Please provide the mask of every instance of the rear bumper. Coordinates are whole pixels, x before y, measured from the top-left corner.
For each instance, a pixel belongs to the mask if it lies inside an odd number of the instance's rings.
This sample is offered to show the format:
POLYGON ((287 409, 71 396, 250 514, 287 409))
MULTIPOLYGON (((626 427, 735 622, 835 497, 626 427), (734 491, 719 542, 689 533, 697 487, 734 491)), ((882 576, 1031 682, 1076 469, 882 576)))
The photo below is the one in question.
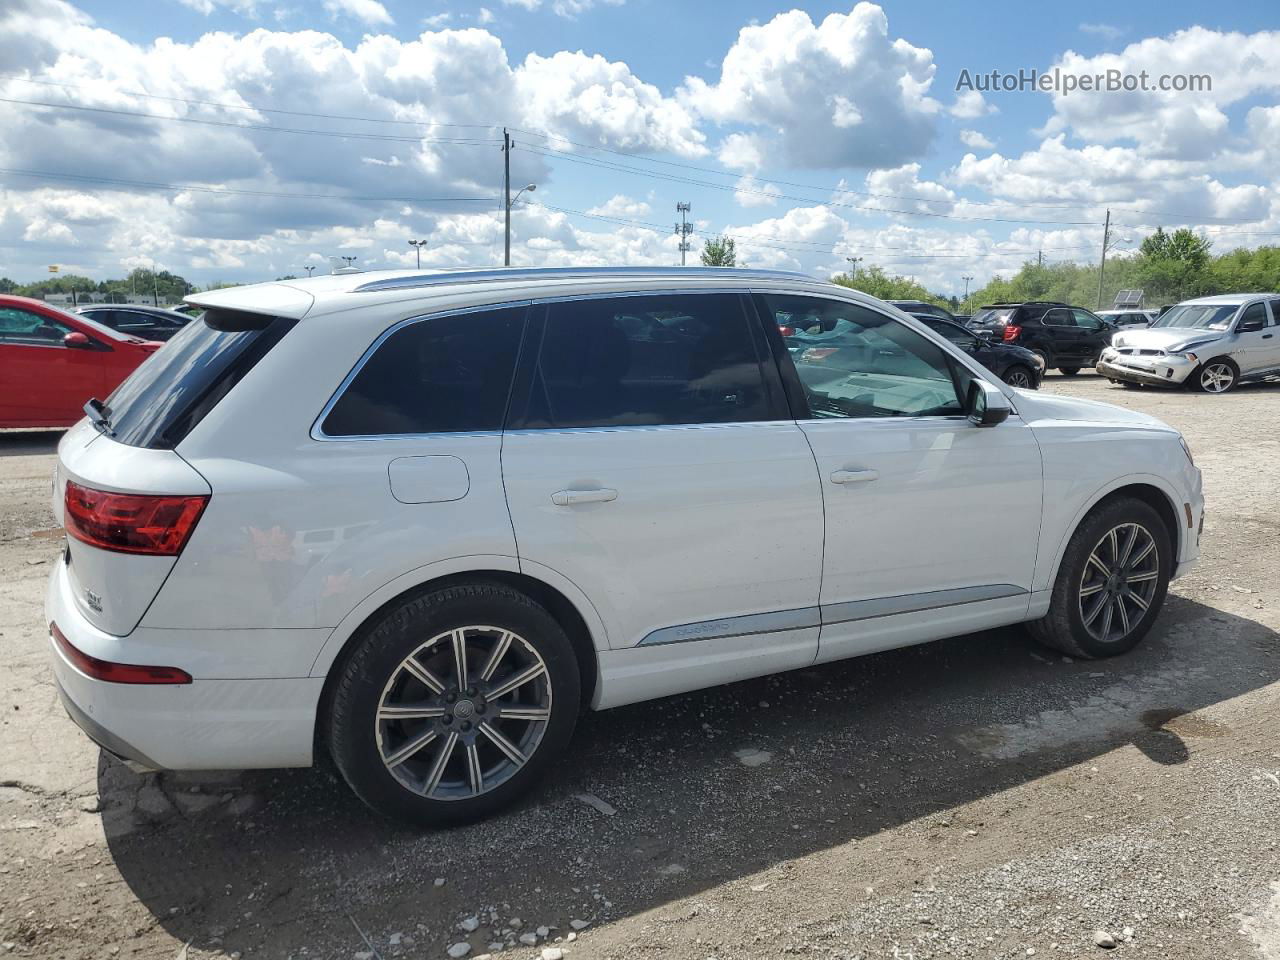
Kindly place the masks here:
MULTIPOLYGON (((92 678, 79 671, 50 638, 51 663, 58 690, 69 715, 88 736, 112 754, 145 767, 163 769, 239 769, 308 766, 312 761, 316 713, 324 678, 198 679, 184 685, 148 685, 113 683, 92 678)), ((46 603, 46 622, 56 622, 70 644, 89 655, 118 662, 149 662, 130 655, 129 639, 102 634, 82 617, 70 596, 64 566, 60 561, 51 578, 46 603)))
POLYGON ((1109 348, 1102 355, 1096 365, 1096 372, 1109 378, 1150 385, 1178 386, 1185 382, 1197 365, 1196 361, 1174 356, 1152 357, 1131 357, 1119 354, 1109 348))

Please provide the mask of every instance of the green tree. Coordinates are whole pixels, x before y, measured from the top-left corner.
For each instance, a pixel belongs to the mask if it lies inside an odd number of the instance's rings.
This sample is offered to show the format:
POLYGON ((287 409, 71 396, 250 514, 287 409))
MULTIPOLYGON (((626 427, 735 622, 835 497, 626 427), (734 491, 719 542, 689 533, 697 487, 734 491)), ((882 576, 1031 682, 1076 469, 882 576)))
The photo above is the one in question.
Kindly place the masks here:
POLYGON ((709 266, 732 267, 736 266, 736 250, 734 238, 724 236, 720 236, 706 239, 700 257, 702 265, 709 266))
POLYGON ((948 302, 945 297, 934 295, 923 286, 910 278, 898 275, 888 275, 879 265, 866 268, 861 268, 833 276, 832 281, 838 284, 855 289, 883 300, 919 300, 945 306, 948 302))

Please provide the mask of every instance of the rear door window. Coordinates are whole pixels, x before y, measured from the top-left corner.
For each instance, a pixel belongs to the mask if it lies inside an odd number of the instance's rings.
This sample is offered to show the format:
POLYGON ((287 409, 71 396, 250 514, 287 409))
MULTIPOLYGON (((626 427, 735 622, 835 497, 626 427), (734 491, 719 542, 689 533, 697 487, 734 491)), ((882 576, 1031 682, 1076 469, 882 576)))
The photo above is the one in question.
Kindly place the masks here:
POLYGON ((411 435, 434 433, 499 431, 502 427, 528 308, 521 306, 470 312, 415 321, 396 329, 379 342, 322 419, 321 431, 328 437, 411 435))
POLYGON ((533 428, 626 426, 747 422, 775 419, 776 413, 764 365, 768 356, 757 322, 747 313, 741 296, 734 294, 702 294, 609 297, 550 303, 523 426, 533 428))

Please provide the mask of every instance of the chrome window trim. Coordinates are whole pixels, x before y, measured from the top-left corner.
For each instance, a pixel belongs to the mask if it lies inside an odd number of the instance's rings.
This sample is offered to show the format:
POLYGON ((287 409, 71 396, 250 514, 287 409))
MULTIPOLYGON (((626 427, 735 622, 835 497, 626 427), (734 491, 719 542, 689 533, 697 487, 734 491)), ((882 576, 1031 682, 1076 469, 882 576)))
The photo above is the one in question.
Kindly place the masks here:
POLYGON ((644 636, 635 646, 644 647, 791 631, 953 607, 979 602, 1026 597, 1030 595, 1029 591, 1012 584, 992 584, 825 604, 675 625, 654 630, 644 636))
POLYGON ((436 436, 460 437, 501 435, 501 429, 494 431, 467 431, 400 434, 350 435, 332 436, 325 433, 322 428, 323 422, 371 357, 386 340, 399 331, 413 325, 431 320, 501 309, 531 306, 532 301, 525 299, 466 307, 446 309, 404 319, 395 323, 382 332, 362 354, 353 367, 340 383, 313 422, 309 435, 313 440, 325 441, 415 439, 436 436))
MULTIPOLYGON (((382 332, 358 359, 354 367, 341 382, 314 421, 309 436, 316 441, 355 441, 423 439, 436 437, 501 436, 504 431, 460 431, 394 434, 354 435, 330 436, 320 428, 326 417, 379 346, 394 333, 412 324, 471 313, 522 306, 529 307, 553 303, 640 296, 663 296, 733 294, 749 295, 752 291, 742 286, 694 288, 683 287, 636 290, 603 291, 572 295, 538 297, 459 308, 449 308, 401 320, 382 332)), ((763 423, 796 423, 788 421, 731 421, 720 423, 671 424, 566 428, 527 428, 505 431, 509 434, 561 432, 575 432, 584 430, 662 429, 680 427, 721 427, 733 425, 757 425, 763 423)), ((752 314, 743 313, 748 324, 754 322, 752 314)), ((669 268, 663 268, 663 275, 669 274, 669 268)))

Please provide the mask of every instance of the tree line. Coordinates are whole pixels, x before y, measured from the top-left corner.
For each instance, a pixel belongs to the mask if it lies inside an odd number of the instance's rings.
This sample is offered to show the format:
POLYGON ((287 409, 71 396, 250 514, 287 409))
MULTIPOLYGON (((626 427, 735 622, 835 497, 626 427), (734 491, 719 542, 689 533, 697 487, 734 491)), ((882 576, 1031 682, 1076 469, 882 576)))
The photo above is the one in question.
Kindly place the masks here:
POLYGON ((180 276, 164 270, 156 272, 143 268, 136 268, 123 278, 97 281, 85 276, 73 274, 52 274, 37 281, 23 284, 6 277, 0 277, 0 292, 42 299, 49 294, 97 294, 111 302, 124 302, 130 296, 156 297, 163 302, 176 302, 197 288, 180 276))

